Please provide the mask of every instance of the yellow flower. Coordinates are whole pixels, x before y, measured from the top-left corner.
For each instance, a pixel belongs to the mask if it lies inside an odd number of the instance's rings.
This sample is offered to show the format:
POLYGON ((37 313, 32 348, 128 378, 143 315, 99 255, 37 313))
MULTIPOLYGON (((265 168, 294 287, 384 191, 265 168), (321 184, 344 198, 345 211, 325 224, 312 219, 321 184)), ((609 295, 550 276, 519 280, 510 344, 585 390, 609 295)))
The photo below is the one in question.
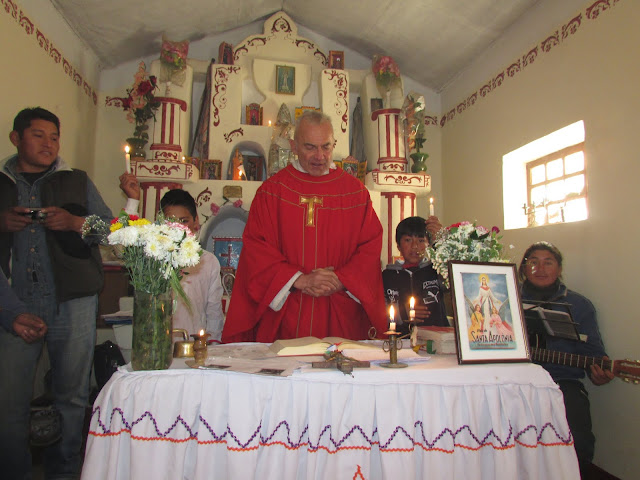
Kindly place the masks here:
POLYGON ((144 218, 140 218, 142 219, 135 220, 131 220, 129 223, 130 226, 139 226, 146 225, 151 223, 148 219, 144 218))
POLYGON ((119 222, 116 222, 110 226, 110 231, 113 232, 114 232, 122 228, 123 226, 123 224, 119 222))

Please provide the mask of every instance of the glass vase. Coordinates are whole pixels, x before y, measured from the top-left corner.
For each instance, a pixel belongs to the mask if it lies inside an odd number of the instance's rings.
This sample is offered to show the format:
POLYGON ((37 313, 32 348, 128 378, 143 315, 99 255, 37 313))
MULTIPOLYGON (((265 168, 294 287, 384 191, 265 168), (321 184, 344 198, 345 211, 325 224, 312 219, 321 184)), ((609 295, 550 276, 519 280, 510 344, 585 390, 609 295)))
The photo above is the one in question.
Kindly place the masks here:
POLYGON ((422 152, 415 152, 411 154, 410 153, 410 157, 413 161, 413 165, 411 167, 411 171, 414 173, 419 173, 424 172, 425 174, 427 170, 426 161, 429 156, 429 154, 422 152))
POLYGON ((170 366, 172 359, 172 340, 171 336, 172 324, 173 303, 171 291, 158 294, 152 294, 135 290, 134 298, 132 345, 131 359, 133 370, 157 370, 166 369, 170 366))

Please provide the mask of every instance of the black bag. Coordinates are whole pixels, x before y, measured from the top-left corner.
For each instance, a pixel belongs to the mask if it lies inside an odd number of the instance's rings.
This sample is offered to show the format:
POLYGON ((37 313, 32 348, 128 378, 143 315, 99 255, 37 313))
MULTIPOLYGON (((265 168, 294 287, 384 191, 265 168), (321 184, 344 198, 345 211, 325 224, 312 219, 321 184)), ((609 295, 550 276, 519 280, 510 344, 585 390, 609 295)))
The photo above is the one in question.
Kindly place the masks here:
POLYGON ((101 389, 108 381, 112 375, 118 368, 120 366, 125 364, 125 361, 119 347, 111 341, 107 341, 95 347, 94 360, 94 372, 98 389, 101 389))

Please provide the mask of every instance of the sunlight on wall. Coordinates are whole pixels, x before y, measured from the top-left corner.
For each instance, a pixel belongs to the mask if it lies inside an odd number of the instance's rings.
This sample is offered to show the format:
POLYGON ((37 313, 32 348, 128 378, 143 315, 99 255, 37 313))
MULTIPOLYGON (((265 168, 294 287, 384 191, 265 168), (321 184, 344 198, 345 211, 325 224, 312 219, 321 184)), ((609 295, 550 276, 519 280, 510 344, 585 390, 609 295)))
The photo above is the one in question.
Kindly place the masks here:
POLYGON ((519 148, 503 156, 503 193, 504 229, 527 228, 527 218, 523 206, 527 203, 526 168, 527 163, 567 147, 578 144, 584 141, 585 137, 584 122, 581 120, 556 131, 519 148))

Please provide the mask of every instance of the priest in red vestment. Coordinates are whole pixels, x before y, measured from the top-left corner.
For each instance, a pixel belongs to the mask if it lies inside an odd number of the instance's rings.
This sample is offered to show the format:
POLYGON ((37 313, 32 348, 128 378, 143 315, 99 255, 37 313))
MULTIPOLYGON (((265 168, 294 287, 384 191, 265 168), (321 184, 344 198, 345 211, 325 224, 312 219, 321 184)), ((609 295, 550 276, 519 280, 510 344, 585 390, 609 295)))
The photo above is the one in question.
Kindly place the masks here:
POLYGON ((367 191, 362 183, 341 169, 332 169, 332 155, 335 142, 330 118, 316 111, 307 111, 300 117, 291 146, 299 159, 264 182, 253 200, 243 236, 243 245, 231 301, 222 336, 222 342, 255 341, 264 342, 309 336, 319 337, 336 336, 352 339, 366 339, 372 325, 380 333, 388 329, 381 276, 380 259, 383 232, 367 191))

